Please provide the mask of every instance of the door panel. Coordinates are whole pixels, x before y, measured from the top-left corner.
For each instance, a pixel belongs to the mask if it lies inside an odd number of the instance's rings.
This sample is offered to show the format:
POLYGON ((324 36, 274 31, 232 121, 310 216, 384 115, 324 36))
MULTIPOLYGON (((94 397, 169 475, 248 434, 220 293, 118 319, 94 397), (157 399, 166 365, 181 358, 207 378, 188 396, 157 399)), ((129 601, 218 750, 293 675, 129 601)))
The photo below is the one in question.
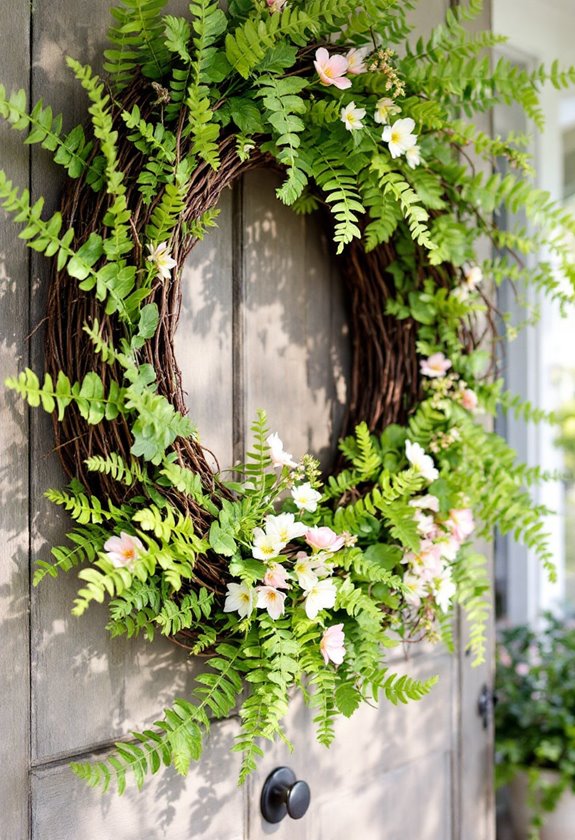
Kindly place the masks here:
POLYGON ((349 360, 342 285, 339 279, 325 231, 316 217, 297 216, 275 198, 275 189, 282 181, 273 173, 261 170, 249 174, 244 183, 243 220, 244 311, 243 328, 244 365, 245 433, 249 436, 249 425, 260 407, 268 412, 271 429, 279 433, 288 451, 299 457, 308 451, 322 458, 325 466, 332 461, 345 405, 345 381, 349 360))
POLYGON ((230 467, 233 462, 234 413, 230 408, 233 402, 234 385, 233 332, 233 251, 235 238, 232 217, 232 190, 226 190, 219 204, 220 214, 217 220, 217 229, 211 230, 204 240, 196 244, 185 266, 182 283, 183 297, 175 348, 182 375, 182 382, 190 415, 197 426, 202 443, 213 452, 222 468, 230 467))
POLYGON ((73 776, 65 764, 40 768, 32 772, 33 819, 33 840, 163 840, 244 840, 243 825, 244 799, 234 782, 239 772, 239 755, 229 753, 229 747, 239 725, 232 719, 213 725, 202 763, 193 767, 185 780, 170 770, 148 781, 144 792, 140 793, 132 787, 121 797, 87 789, 85 784, 73 776))
POLYGON ((419 702, 397 707, 382 699, 379 708, 362 707, 352 718, 339 720, 336 725, 336 737, 329 750, 314 741, 313 714, 297 699, 292 702, 287 732, 295 747, 293 753, 282 743, 267 748, 257 772, 250 780, 250 840, 261 840, 274 832, 274 828, 264 821, 259 812, 259 795, 266 777, 276 766, 287 765, 310 785, 312 797, 308 815, 299 822, 285 819, 281 824, 280 840, 347 840, 351 837, 366 840, 389 840, 401 837, 413 840, 449 840, 451 836, 451 774, 449 758, 456 736, 453 724, 454 689, 456 682, 456 671, 454 658, 438 651, 413 655, 409 660, 398 658, 390 666, 395 670, 423 680, 438 674, 440 679, 432 695, 419 702), (426 789, 433 790, 433 796, 420 796, 414 778, 419 776, 420 766, 430 764, 442 767, 440 774, 428 778, 426 789), (398 786, 407 785, 413 806, 402 809, 394 805, 398 786), (431 826, 441 826, 440 833, 429 833, 431 826), (407 824, 415 829, 411 833, 405 830, 407 824))

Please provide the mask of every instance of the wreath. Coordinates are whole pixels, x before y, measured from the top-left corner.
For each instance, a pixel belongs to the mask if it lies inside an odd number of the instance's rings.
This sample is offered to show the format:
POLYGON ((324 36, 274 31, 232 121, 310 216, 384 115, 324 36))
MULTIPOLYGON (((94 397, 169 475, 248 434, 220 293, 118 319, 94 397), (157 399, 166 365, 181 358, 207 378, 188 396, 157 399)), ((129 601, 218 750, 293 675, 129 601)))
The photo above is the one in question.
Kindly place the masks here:
POLYGON ((470 646, 477 662, 482 661, 489 586, 484 559, 471 547, 472 534, 513 531, 552 569, 538 510, 525 487, 542 476, 520 464, 503 439, 489 430, 483 416, 510 409, 540 420, 541 414, 503 390, 495 349, 495 322, 515 328, 496 308, 494 289, 505 281, 534 286, 563 303, 570 301, 556 270, 574 280, 569 251, 557 230, 575 231, 571 218, 532 185, 524 138, 491 138, 469 120, 498 103, 518 102, 539 126, 538 90, 547 79, 562 88, 575 80, 574 70, 524 71, 502 58, 492 69, 485 52, 502 40, 489 32, 470 34, 464 25, 482 11, 479 0, 452 11, 427 40, 409 41, 408 0, 327 0, 232 0, 226 13, 212 0, 191 2, 189 18, 163 14, 163 0, 124 0, 113 8, 105 81, 72 58, 67 62, 89 97, 90 126, 63 133, 62 120, 40 101, 28 112, 25 93, 0 91, 0 116, 52 154, 69 176, 60 210, 44 220, 42 207, 0 173, 0 201, 25 226, 19 235, 54 262, 47 317, 46 372, 42 379, 27 368, 6 385, 52 414, 58 453, 71 480, 68 489, 46 494, 75 520, 67 545, 52 548, 52 560, 39 560, 34 582, 79 568, 80 587, 72 612, 79 617, 93 601, 108 603, 111 635, 164 634, 209 661, 190 699, 177 699, 155 726, 122 743, 104 760, 72 766, 89 784, 124 788, 129 770, 139 787, 165 763, 184 773, 198 757, 211 719, 225 717, 239 704, 243 780, 262 753, 261 739, 286 738, 281 725, 294 686, 314 710, 318 739, 329 746, 335 719, 382 695, 394 703, 423 697, 434 685, 390 672, 383 654, 390 645, 424 639, 451 644, 452 611, 462 606, 471 621, 470 646), (323 479, 313 456, 292 457, 260 411, 245 464, 215 472, 187 413, 173 344, 181 301, 180 270, 191 248, 216 224, 219 195, 249 169, 264 166, 283 173, 277 197, 299 213, 322 212, 341 263, 352 329, 352 375, 338 469, 323 479), (524 209, 534 228, 502 230, 492 218, 499 206, 524 209), (553 260, 528 269, 520 258, 544 241, 553 260), (477 247, 492 242, 494 255, 479 262, 477 247), (507 162, 509 174, 493 172, 494 160, 507 162))

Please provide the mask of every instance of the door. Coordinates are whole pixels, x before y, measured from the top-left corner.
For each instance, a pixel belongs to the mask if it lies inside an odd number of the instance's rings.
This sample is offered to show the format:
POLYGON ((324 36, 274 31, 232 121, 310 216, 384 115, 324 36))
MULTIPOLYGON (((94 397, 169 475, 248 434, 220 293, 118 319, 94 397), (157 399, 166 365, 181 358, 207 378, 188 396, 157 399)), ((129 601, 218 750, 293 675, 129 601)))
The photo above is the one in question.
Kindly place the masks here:
MULTIPOLYGON (((294 700, 288 730, 297 750, 289 755, 283 746, 267 749, 258 771, 241 790, 237 788, 238 756, 228 751, 239 726, 234 716, 213 726, 204 758, 184 780, 168 772, 150 780, 142 793, 129 790, 123 798, 91 791, 68 771, 68 761, 106 751, 115 739, 152 721, 174 696, 185 696, 199 665, 167 641, 146 642, 107 638, 104 612, 96 605, 79 621, 69 614, 76 583, 72 575, 31 590, 29 566, 61 538, 65 524, 42 495, 46 488, 64 483, 54 454, 50 420, 2 394, 2 424, 0 610, 3 695, 0 711, 4 764, 0 785, 3 836, 10 840, 255 840, 273 833, 286 840, 400 840, 488 840, 492 839, 491 736, 476 713, 480 687, 490 681, 487 667, 471 671, 467 661, 437 649, 418 648, 406 662, 399 651, 396 666, 421 679, 439 673, 441 682, 427 699, 404 708, 367 708, 339 724, 337 741, 329 751, 315 744, 307 712, 294 700), (259 816, 259 796, 266 774, 279 764, 287 764, 311 786, 312 805, 302 821, 269 826, 259 816)), ((347 358, 345 315, 337 272, 318 222, 297 217, 274 199, 275 177, 262 170, 253 173, 223 198, 218 229, 194 250, 188 261, 177 347, 191 414, 223 466, 241 457, 246 428, 260 406, 268 410, 271 424, 294 454, 312 451, 330 464, 344 405, 347 358)), ((65 68, 64 55, 97 62, 108 21, 105 4, 84 0, 37 0, 31 11, 28 0, 14 0, 1 11, 5 49, 0 55, 0 77, 7 85, 23 86, 28 79, 32 99, 43 97, 73 123, 82 119, 87 105, 65 68)), ((9 221, 0 228, 2 371, 11 372, 29 362, 36 370, 42 367, 41 323, 45 309, 45 265, 24 249, 9 221)), ((30 160, 18 137, 9 137, 2 128, 2 162, 21 185, 30 179, 33 198, 43 192, 55 205, 58 180, 45 152, 33 150, 30 160)), ((418 20, 425 30, 440 18, 448 0, 423 3, 418 20)))

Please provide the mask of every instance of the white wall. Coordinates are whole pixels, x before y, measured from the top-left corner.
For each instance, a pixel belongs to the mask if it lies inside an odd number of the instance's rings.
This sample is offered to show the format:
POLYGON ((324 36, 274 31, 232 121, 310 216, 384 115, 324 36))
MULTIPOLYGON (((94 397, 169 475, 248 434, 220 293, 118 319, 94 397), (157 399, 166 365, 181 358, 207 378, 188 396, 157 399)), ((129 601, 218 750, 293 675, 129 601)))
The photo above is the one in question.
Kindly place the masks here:
MULTIPOLYGON (((519 58, 550 64, 555 58, 565 65, 575 64, 575 0, 500 0, 492 0, 494 32, 508 36, 510 49, 519 58)), ((560 368, 575 367, 575 343, 572 338, 575 327, 575 313, 565 320, 560 317, 556 306, 542 301, 541 318, 537 328, 529 330, 524 353, 511 353, 511 365, 518 364, 527 368, 524 396, 546 409, 557 409, 566 396, 559 380, 560 368)), ((563 486, 557 481, 541 487, 538 500, 559 513, 548 520, 548 528, 559 574, 557 585, 551 585, 534 559, 525 557, 525 552, 511 549, 509 573, 509 618, 512 622, 535 619, 539 611, 562 601, 564 593, 564 530, 562 510, 564 499, 563 486)), ((543 133, 534 135, 534 147, 538 186, 548 191, 559 201, 562 197, 563 173, 562 119, 568 111, 575 111, 575 90, 570 94, 560 93, 548 84, 543 91, 542 104, 546 119, 546 127, 543 133)), ((510 432, 526 452, 530 464, 539 464, 549 470, 562 469, 562 454, 552 445, 556 431, 543 425, 533 430, 522 430, 512 424, 510 432)), ((521 379, 521 372, 511 370, 510 380, 521 379)))

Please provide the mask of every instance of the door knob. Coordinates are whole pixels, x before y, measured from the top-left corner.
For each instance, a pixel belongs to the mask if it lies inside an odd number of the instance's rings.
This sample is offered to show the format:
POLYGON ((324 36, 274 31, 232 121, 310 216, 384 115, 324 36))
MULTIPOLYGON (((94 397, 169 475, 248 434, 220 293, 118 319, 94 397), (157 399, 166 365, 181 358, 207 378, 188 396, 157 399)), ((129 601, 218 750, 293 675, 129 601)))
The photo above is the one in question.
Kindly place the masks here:
POLYGON ((494 707, 497 703, 497 696, 485 683, 482 687, 477 704, 477 712, 482 721, 483 728, 487 729, 492 720, 494 707))
POLYGON ((294 772, 286 767, 280 767, 271 772, 263 786, 261 797, 261 812, 265 820, 270 823, 279 823, 287 814, 293 819, 299 819, 304 816, 309 807, 311 795, 309 786, 305 781, 296 779, 294 772))

